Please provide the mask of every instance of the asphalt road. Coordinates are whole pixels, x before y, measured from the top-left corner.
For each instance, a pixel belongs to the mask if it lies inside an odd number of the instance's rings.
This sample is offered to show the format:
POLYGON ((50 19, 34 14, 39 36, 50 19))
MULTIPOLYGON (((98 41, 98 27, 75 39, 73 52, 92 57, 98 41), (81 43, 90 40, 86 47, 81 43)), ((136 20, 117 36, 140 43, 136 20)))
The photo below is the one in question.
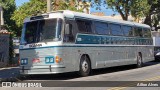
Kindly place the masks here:
POLYGON ((0 68, 0 81, 1 79, 12 78, 17 77, 19 74, 19 67, 10 67, 6 68, 0 68))
MULTIPOLYGON (((42 83, 42 86, 47 85, 55 86, 53 87, 33 88, 24 88, 22 89, 25 90, 68 90, 160 90, 160 82, 152 82, 155 81, 160 81, 160 62, 149 62, 145 64, 145 67, 139 68, 135 68, 135 66, 134 65, 122 66, 109 68, 103 69, 93 70, 93 72, 91 76, 85 77, 79 77, 75 72, 71 73, 60 74, 52 75, 37 75, 24 78, 23 79, 22 81, 16 82, 18 83, 33 82, 42 83), (151 87, 149 86, 142 86, 147 84, 152 83, 152 85, 156 85, 151 87), (142 85, 140 88, 137 84, 142 85), (159 87, 155 86, 158 85, 159 87), (108 86, 108 87, 105 86, 109 85, 108 86)), ((5 90, 21 90, 22 88, 0 88, 0 89, 5 90)), ((18 75, 18 73, 17 73, 13 75, 18 75)), ((2 74, 0 77, 3 76, 2 74)), ((1 70, 0 72, 1 74, 1 70)))

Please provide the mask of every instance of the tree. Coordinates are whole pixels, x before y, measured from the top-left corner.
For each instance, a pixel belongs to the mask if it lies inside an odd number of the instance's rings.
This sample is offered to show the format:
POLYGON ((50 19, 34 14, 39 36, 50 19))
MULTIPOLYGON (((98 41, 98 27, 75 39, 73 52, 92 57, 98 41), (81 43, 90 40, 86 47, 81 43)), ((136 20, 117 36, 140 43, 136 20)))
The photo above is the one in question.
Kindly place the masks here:
MULTIPOLYGON (((45 0, 30 0, 29 2, 25 3, 21 6, 17 8, 12 16, 12 20, 15 20, 17 26, 19 27, 18 32, 18 36, 20 36, 23 23, 24 19, 27 17, 29 17, 39 15, 43 13, 46 13, 47 7, 47 1, 45 0)), ((77 10, 75 6, 76 5, 75 2, 76 4, 75 0, 53 0, 52 3, 53 7, 52 5, 53 10, 67 10, 65 9, 76 11, 83 11, 81 10, 77 10)))
POLYGON ((11 32, 15 33, 17 29, 16 25, 14 20, 11 19, 11 17, 16 8, 15 1, 16 0, 0 0, 0 5, 2 6, 4 13, 4 17, 3 15, 4 19, 4 26, 2 27, 4 27, 11 32))
POLYGON ((13 47, 12 36, 16 34, 16 32, 17 28, 14 20, 11 20, 11 17, 16 8, 15 1, 16 0, 0 0, 0 6, 2 6, 3 10, 4 25, 5 26, 1 26, 11 32, 13 32, 10 36, 9 41, 9 64, 12 64, 10 62, 12 62, 13 54, 14 50, 13 52, 13 47))
POLYGON ((160 21, 160 13, 155 13, 157 14, 154 14, 150 17, 152 17, 151 20, 151 27, 154 27, 156 32, 159 28, 160 30, 160 26, 158 26, 160 21))
POLYGON ((154 3, 158 0, 151 0, 153 1, 149 0, 106 0, 108 7, 114 10, 115 11, 117 11, 121 16, 123 20, 128 20, 128 18, 129 14, 130 14, 137 19, 138 19, 145 16, 149 13, 149 9, 151 8, 151 3, 150 5, 149 1, 152 3, 154 3))
POLYGON ((52 3, 52 5, 53 11, 60 10, 70 10, 75 11, 82 12, 82 9, 77 9, 77 1, 75 0, 53 0, 52 3))
POLYGON ((113 11, 117 11, 121 16, 123 20, 128 20, 129 13, 130 13, 132 1, 131 3, 132 0, 106 0, 108 7, 112 9, 113 11))
MULTIPOLYGON (((149 8, 150 10, 151 5, 149 5, 148 0, 133 0, 131 3, 131 8, 130 12, 131 10, 131 15, 136 19, 134 20, 139 21, 140 18, 145 17, 149 12, 149 8)), ((154 1, 155 0, 153 0, 153 1, 154 1)))
POLYGON ((12 20, 15 20, 16 24, 19 28, 18 32, 18 36, 20 36, 21 32, 21 30, 23 23, 24 19, 27 17, 38 15, 46 12, 47 3, 46 0, 30 0, 29 2, 25 3, 21 6, 16 9, 18 10, 15 10, 14 14, 12 16, 12 20))
POLYGON ((160 29, 159 25, 158 27, 160 20, 160 1, 158 0, 156 1, 158 2, 153 2, 149 0, 148 1, 151 6, 150 10, 149 8, 149 13, 147 14, 145 19, 144 22, 146 24, 150 25, 150 26, 155 28, 155 30, 156 30, 160 29))

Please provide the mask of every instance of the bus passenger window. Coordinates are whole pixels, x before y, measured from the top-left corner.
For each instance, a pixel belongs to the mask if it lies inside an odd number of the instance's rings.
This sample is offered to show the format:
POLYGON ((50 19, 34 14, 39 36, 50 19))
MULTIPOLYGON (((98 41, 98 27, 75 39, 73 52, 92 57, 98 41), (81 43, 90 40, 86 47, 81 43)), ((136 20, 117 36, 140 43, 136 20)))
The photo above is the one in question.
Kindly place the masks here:
POLYGON ((73 29, 72 24, 66 24, 65 28, 65 32, 64 41, 67 42, 73 42, 74 40, 73 33, 73 29))
POLYGON ((117 24, 109 24, 109 26, 111 30, 112 35, 120 36, 123 35, 122 28, 121 30, 121 25, 117 24))
POLYGON ((95 30, 97 34, 109 34, 108 24, 106 23, 100 22, 96 22, 94 23, 95 25, 95 30))
POLYGON ((134 30, 134 36, 143 37, 143 35, 142 28, 138 27, 137 26, 134 30))
POLYGON ((87 20, 78 20, 76 21, 79 31, 83 33, 92 33, 92 27, 91 29, 92 22, 87 20))
POLYGON ((151 32, 149 28, 143 28, 144 37, 146 38, 150 38, 151 36, 151 32))
POLYGON ((127 37, 132 36, 133 36, 133 30, 131 26, 127 26, 123 25, 122 28, 125 35, 125 36, 129 36, 127 37))

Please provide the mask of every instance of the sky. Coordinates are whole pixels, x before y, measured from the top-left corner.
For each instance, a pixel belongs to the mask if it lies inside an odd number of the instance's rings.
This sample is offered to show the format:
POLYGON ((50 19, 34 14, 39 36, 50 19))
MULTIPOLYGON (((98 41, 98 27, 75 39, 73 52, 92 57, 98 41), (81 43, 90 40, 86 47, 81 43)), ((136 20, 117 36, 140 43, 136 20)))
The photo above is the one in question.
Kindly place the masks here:
POLYGON ((16 1, 16 5, 17 7, 22 5, 24 2, 28 2, 30 0, 14 0, 16 1))
POLYGON ((95 8, 91 8, 90 12, 92 13, 93 12, 104 12, 105 15, 109 15, 118 14, 117 12, 113 12, 112 9, 106 9, 105 7, 101 7, 101 10, 96 10, 95 8))
MULTIPOLYGON (((107 15, 117 14, 119 14, 114 12, 110 9, 106 9, 105 7, 102 7, 101 10, 96 10, 95 8, 91 8, 90 12, 92 13, 93 12, 104 12, 106 16, 107 15)), ((28 0, 15 0, 16 2, 16 6, 18 7, 22 5, 24 3, 30 1, 28 0)))

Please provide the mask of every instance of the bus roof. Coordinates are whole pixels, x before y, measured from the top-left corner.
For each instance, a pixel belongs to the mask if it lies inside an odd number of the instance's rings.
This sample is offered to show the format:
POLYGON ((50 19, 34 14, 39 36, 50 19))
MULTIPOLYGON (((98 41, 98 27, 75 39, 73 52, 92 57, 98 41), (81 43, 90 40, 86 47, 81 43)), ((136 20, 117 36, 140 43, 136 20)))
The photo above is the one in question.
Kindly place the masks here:
MULTIPOLYGON (((92 20, 106 22, 114 23, 126 25, 132 26, 136 26, 134 25, 145 28, 150 28, 150 26, 145 24, 142 24, 134 22, 127 21, 114 19, 109 18, 102 16, 101 17, 99 16, 89 14, 78 12, 76 12, 68 10, 58 10, 60 11, 55 11, 43 14, 42 13, 42 17, 44 15, 51 15, 55 13, 61 13, 65 16, 64 17, 70 18, 74 18, 72 19, 78 18, 92 20)), ((26 18, 24 22, 25 22, 31 19, 32 18, 36 17, 34 15, 33 17, 27 18, 26 18)))
POLYGON ((66 17, 73 18, 80 18, 89 19, 93 19, 98 21, 102 21, 106 22, 107 20, 107 22, 116 23, 127 25, 134 26, 135 25, 140 27, 149 28, 150 28, 150 26, 145 24, 142 24, 134 22, 127 21, 114 19, 109 18, 102 16, 98 16, 84 13, 71 11, 67 10, 64 10, 63 12, 66 17))

